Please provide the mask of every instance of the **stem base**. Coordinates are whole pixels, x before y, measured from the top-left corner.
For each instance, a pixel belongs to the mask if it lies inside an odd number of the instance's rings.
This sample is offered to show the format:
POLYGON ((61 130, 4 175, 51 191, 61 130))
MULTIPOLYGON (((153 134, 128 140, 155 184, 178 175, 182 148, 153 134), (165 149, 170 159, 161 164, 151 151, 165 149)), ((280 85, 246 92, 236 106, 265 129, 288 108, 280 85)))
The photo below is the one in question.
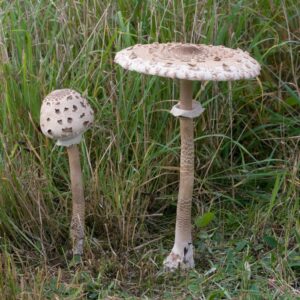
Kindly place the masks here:
POLYGON ((184 244, 179 246, 175 244, 171 252, 164 261, 164 270, 168 272, 172 272, 178 269, 184 270, 194 268, 195 264, 194 265, 193 247, 192 243, 186 243, 184 244))

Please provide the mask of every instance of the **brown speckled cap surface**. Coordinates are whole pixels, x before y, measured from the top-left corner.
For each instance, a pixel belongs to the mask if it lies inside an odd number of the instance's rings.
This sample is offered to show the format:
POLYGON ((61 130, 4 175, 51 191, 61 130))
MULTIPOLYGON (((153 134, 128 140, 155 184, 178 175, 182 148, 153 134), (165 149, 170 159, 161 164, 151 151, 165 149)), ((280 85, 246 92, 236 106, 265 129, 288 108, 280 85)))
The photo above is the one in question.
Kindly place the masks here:
POLYGON ((232 49, 221 46, 217 46, 198 44, 169 43, 165 44, 154 43, 144 45, 138 44, 132 47, 127 48, 120 51, 116 54, 115 61, 124 68, 146 74, 156 75, 164 77, 192 80, 207 81, 207 80, 216 81, 227 81, 253 78, 259 75, 261 69, 259 63, 249 55, 249 53, 240 49, 232 49))
POLYGON ((79 143, 81 139, 82 134, 89 128, 93 121, 94 117, 93 111, 86 99, 81 96, 78 92, 70 89, 59 89, 61 90, 56 90, 47 95, 43 101, 41 108, 40 123, 42 132, 48 137, 57 140, 57 145, 68 146, 79 143))

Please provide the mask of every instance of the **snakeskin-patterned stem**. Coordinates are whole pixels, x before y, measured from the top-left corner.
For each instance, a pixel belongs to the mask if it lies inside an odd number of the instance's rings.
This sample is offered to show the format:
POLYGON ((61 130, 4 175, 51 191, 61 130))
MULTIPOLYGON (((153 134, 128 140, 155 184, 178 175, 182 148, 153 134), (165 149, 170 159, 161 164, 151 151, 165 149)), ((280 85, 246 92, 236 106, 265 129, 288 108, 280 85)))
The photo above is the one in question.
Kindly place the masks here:
MULTIPOLYGON (((180 179, 178 200, 177 209, 176 229, 175 244, 177 239, 182 240, 182 237, 189 242, 191 242, 191 211, 192 199, 194 176, 194 149, 193 126, 193 119, 184 118, 180 118, 181 151, 180 164, 180 179)), ((180 80, 180 108, 186 110, 192 110, 192 81, 180 80)))
POLYGON ((70 234, 72 239, 73 251, 73 256, 80 256, 83 254, 84 234, 85 210, 84 194, 82 178, 82 174, 80 162, 80 155, 79 150, 77 145, 74 145, 67 147, 67 150, 69 159, 70 175, 71 179, 72 201, 72 217, 70 229, 70 234))
MULTIPOLYGON (((169 256, 165 259, 164 264, 166 270, 171 271, 180 268, 186 269, 194 267, 193 250, 191 230, 191 212, 194 176, 194 149, 193 126, 193 119, 180 117, 181 150, 180 165, 180 175, 179 192, 177 206, 176 226, 175 235, 175 242, 172 250, 169 256)), ((184 110, 192 110, 192 81, 184 80, 180 80, 180 108, 184 110)))

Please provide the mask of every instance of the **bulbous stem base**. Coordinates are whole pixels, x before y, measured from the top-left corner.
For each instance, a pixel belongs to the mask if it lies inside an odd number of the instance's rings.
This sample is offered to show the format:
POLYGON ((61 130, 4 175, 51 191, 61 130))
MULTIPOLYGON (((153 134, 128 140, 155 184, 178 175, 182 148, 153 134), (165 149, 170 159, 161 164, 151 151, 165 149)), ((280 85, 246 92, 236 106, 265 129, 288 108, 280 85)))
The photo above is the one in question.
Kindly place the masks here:
POLYGON ((193 246, 192 243, 184 243, 186 244, 178 245, 174 245, 174 246, 171 252, 164 261, 164 270, 168 272, 172 272, 178 269, 183 270, 194 268, 195 264, 194 263, 193 246))

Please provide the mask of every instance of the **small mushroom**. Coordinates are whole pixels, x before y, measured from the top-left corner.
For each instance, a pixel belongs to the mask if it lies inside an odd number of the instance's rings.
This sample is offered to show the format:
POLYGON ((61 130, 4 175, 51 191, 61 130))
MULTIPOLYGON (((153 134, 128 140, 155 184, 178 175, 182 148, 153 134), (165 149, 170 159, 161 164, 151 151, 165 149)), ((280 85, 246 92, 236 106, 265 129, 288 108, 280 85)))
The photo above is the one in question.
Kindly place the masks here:
POLYGON ((44 100, 41 107, 40 123, 44 125, 41 129, 46 136, 55 140, 57 145, 66 147, 69 159, 70 174, 71 178, 72 202, 72 217, 70 231, 73 247, 73 258, 83 255, 84 233, 85 207, 84 198, 84 192, 82 180, 82 174, 80 162, 80 155, 78 145, 82 139, 82 135, 88 128, 87 124, 90 125, 93 121, 93 111, 87 101, 81 97, 79 93, 69 89, 62 89, 51 92, 44 100), (70 102, 72 109, 68 109, 70 102))
POLYGON ((164 264, 166 270, 174 270, 178 268, 193 268, 194 264, 192 238, 191 211, 193 190, 194 174, 194 139, 193 134, 194 130, 192 118, 202 113, 201 106, 192 100, 192 80, 203 81, 225 81, 250 78, 258 76, 260 72, 260 65, 254 59, 250 59, 253 64, 246 63, 250 58, 249 54, 240 50, 236 50, 220 46, 173 43, 161 44, 156 43, 148 45, 138 45, 134 46, 134 60, 131 48, 122 50, 116 54, 115 61, 124 68, 147 74, 155 75, 180 79, 180 96, 179 107, 175 108, 176 113, 181 110, 182 115, 171 112, 176 116, 180 116, 181 153, 180 164, 180 179, 176 221, 175 240, 173 248, 169 256, 165 259, 164 264), (149 68, 153 63, 155 60, 155 69, 149 68), (244 68, 243 74, 239 71, 244 68))

